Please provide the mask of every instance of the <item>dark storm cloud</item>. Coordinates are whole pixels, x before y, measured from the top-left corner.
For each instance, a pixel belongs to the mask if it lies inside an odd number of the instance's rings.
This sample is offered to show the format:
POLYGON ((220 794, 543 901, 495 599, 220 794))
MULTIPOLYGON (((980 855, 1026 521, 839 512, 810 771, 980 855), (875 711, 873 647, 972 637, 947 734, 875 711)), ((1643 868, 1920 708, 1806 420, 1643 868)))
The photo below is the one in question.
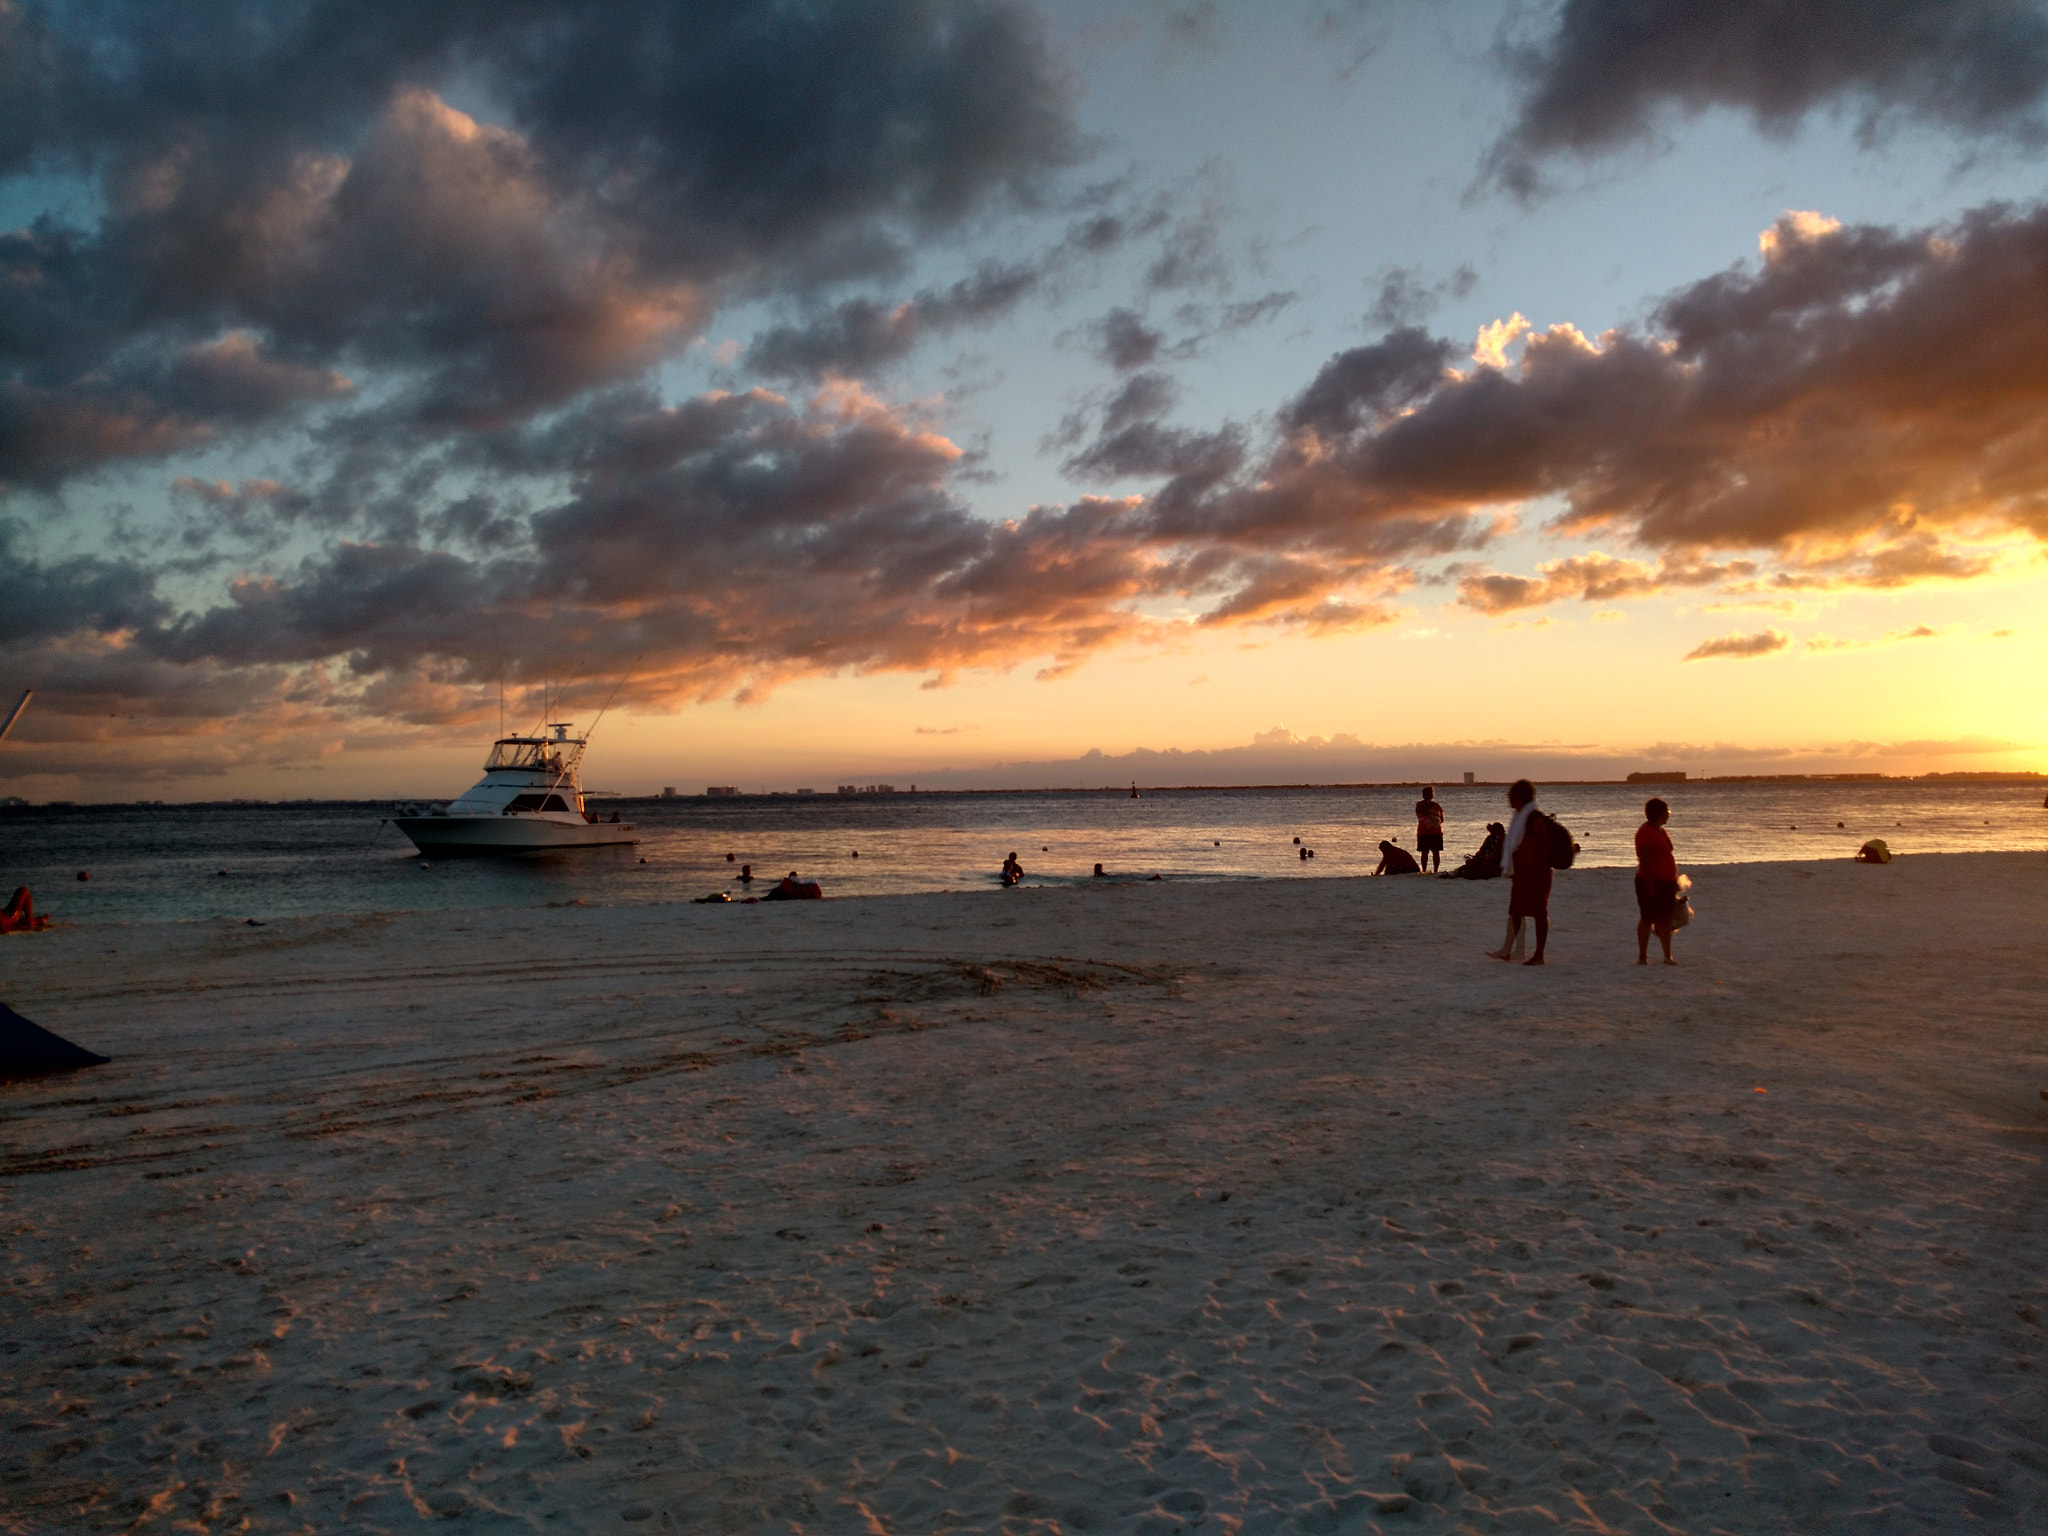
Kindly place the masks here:
POLYGON ((52 563, 39 562, 26 554, 21 528, 0 520, 0 585, 7 595, 0 607, 0 649, 77 633, 116 634, 158 624, 171 615, 171 606, 155 594, 153 575, 132 564, 84 555, 52 563))
POLYGON ((928 290, 893 306, 865 298, 844 301, 807 323, 774 327, 760 334, 745 354, 748 366, 770 377, 815 380, 831 375, 867 376, 909 355, 928 336, 992 322, 1009 312, 1040 285, 1044 274, 1033 266, 990 262, 970 277, 941 290, 928 290))
POLYGON ((1428 318, 1446 298, 1458 299, 1467 296, 1478 284, 1478 275, 1470 263, 1464 263, 1447 277, 1427 284, 1414 268, 1392 267, 1378 275, 1376 296, 1367 313, 1368 322, 1378 328, 1389 331, 1417 325, 1428 318))
POLYGON ((1339 353, 1324 365, 1310 385, 1283 409, 1282 422, 1292 432, 1333 439, 1379 421, 1389 412, 1423 397, 1439 385, 1457 354, 1451 344, 1412 326, 1393 331, 1378 342, 1339 353))
POLYGON ((1334 362, 1286 414, 1331 459, 1349 461, 1361 497, 1400 504, 1509 504, 1552 495, 1565 503, 1555 527, 1578 535, 1615 534, 1655 551, 1764 550, 1825 570, 1848 560, 1873 579, 1894 550, 1909 572, 1964 571, 1944 541, 1974 533, 2048 535, 2048 436, 2039 407, 2048 395, 2048 310, 2040 302, 2048 266, 2048 211, 1992 207, 1941 230, 1840 229, 1812 215, 1789 215, 1764 237, 1765 259, 1679 290, 1655 311, 1653 329, 1588 339, 1566 326, 1529 336, 1518 364, 1450 375, 1403 411, 1382 420, 1384 366, 1363 367, 1354 382, 1334 362), (1352 428, 1354 407, 1376 423, 1352 428))
MULTIPOLYGON (((0 6, 0 67, 15 90, 0 91, 0 174, 32 170, 94 187, 105 213, 91 229, 47 220, 0 240, 0 484, 47 483, 106 459, 164 453, 324 397, 318 381, 369 370, 390 411, 433 430, 498 429, 658 361, 724 300, 895 272, 913 241, 1004 199, 1028 203, 1077 150, 1067 95, 1029 9, 997 0, 847 0, 798 6, 682 0, 417 4, 366 25, 359 8, 321 0, 285 8, 226 0, 188 6, 8 4, 0 6), (177 363, 240 335, 250 352, 239 372, 177 363), (439 92, 484 103, 463 113, 439 92)), ((935 300, 942 326, 1017 296, 980 278, 935 300)))
POLYGON ((1170 489, 1191 484, 1212 485, 1237 470, 1245 458, 1244 433, 1232 425, 1206 432, 1167 425, 1163 420, 1176 404, 1180 392, 1168 376, 1153 371, 1131 375, 1102 405, 1094 440, 1064 461, 1063 470, 1078 479, 1100 482, 1140 479, 1168 479, 1170 489))
POLYGON ((1747 111, 1766 132, 1787 133, 1817 106, 1842 105, 1857 111, 1866 142, 1893 116, 1908 116, 1975 136, 2004 136, 2032 146, 2043 141, 2042 103, 2048 91, 2048 7, 2030 0, 1761 0, 1564 0, 1549 35, 1503 50, 1524 91, 1518 117, 1493 152, 1488 169, 1503 185, 1524 196, 1540 189, 1542 161, 1557 154, 1590 155, 1646 139, 1669 112, 1697 113, 1716 106, 1747 111))
MULTIPOLYGON (((511 627, 520 671, 570 652, 610 666, 651 655, 642 701, 761 692, 804 672, 878 668, 953 670, 1047 654, 1065 669, 1102 645, 1159 630, 1148 603, 1184 604, 1199 622, 1351 626, 1382 621, 1414 562, 1482 548, 1515 507, 1552 497, 1559 532, 1616 538, 1647 556, 1574 555, 1526 576, 1466 570, 1459 598, 1484 613, 1709 588, 1753 596, 1967 578, 1991 568, 1982 540, 2048 534, 2048 450, 2041 406, 2048 397, 2048 213, 1993 208, 1935 232, 1836 228, 1812 215, 1790 215, 1766 235, 1764 258, 1671 294, 1647 330, 1587 338, 1565 326, 1531 335, 1491 365, 1460 365, 1449 343, 1411 327, 1335 356, 1279 410, 1262 444, 1242 424, 1181 425, 1172 380, 1141 369, 1080 415, 1070 473, 1142 488, 989 524, 970 515, 955 490, 967 457, 929 426, 844 383, 801 406, 760 390, 668 404, 626 392, 493 441, 500 465, 570 490, 529 521, 530 541, 492 556, 394 544, 343 547, 273 581, 247 581, 222 608, 165 623, 136 642, 152 654, 220 664, 339 657, 397 697, 415 676, 478 680, 479 634, 511 627)), ((421 684, 413 710, 444 695, 421 684)))
POLYGON ((1120 306, 1110 310, 1087 328, 1101 359, 1119 372, 1148 367, 1157 359, 1165 342, 1164 334, 1146 325, 1140 315, 1133 310, 1120 306))

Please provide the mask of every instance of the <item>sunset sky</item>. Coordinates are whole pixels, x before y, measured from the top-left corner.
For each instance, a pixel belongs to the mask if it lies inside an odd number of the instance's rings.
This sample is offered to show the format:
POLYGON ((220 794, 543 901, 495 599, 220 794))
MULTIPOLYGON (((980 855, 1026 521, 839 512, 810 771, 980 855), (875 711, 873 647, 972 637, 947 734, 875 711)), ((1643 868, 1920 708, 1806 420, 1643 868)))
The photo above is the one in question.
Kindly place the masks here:
POLYGON ((2048 5, 1999 0, 1129 3, 426 1, 415 5, 0 2, 0 711, 31 685, 37 699, 0 750, 0 794, 89 799, 454 795, 470 782, 500 718, 588 720, 618 687, 585 775, 594 788, 1048 782, 1624 773, 2048 769, 2048 5))

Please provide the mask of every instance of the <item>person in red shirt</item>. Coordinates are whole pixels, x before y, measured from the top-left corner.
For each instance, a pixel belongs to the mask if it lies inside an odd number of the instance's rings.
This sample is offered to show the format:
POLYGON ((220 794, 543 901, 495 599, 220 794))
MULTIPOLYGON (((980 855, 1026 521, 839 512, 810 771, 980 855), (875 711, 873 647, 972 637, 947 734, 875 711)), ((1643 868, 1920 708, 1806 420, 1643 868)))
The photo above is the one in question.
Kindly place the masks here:
POLYGON ((1635 846, 1638 862, 1634 885, 1639 911, 1637 930, 1639 965, 1647 965, 1648 941, 1653 931, 1659 939, 1665 965, 1676 964, 1672 954, 1673 915, 1679 891, 1674 849, 1665 827, 1670 815, 1668 803, 1660 798, 1651 798, 1645 805, 1646 822, 1635 833, 1635 846))
POLYGON ((1442 804, 1434 799, 1433 787, 1424 786, 1421 799, 1416 804, 1418 854, 1421 872, 1429 872, 1434 858, 1434 868, 1440 872, 1444 821, 1442 804))

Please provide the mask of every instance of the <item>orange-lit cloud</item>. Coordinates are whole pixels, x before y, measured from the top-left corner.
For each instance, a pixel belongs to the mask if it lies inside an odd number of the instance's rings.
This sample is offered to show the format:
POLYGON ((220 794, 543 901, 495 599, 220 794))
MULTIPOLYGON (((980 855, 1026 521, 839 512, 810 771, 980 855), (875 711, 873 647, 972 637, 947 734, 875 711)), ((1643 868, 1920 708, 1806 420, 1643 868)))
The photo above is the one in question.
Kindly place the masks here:
POLYGON ((1747 634, 1733 634, 1712 638, 1702 642, 1683 657, 1684 662, 1718 658, 1737 659, 1753 659, 1784 651, 1792 643, 1789 636, 1773 627, 1747 634))

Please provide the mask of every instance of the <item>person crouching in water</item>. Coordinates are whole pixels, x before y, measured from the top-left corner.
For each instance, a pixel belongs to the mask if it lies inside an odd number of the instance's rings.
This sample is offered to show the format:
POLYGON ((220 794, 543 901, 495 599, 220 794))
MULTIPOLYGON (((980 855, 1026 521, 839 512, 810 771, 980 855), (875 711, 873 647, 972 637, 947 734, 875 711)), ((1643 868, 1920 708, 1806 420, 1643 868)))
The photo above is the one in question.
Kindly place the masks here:
POLYGON ((1665 965, 1676 964, 1672 954, 1673 919, 1679 890, 1674 848, 1665 827, 1670 815, 1668 802, 1654 797, 1645 804, 1645 822, 1634 834, 1638 865, 1633 884, 1639 910, 1637 932, 1639 965, 1647 965, 1648 941, 1653 931, 1659 940, 1665 965))
POLYGON ((1433 865, 1440 873, 1444 821, 1442 804, 1435 800, 1433 787, 1425 786, 1422 791, 1422 798, 1416 805, 1419 870, 1426 873, 1433 865))
POLYGON ((1378 844, 1382 854, 1381 861, 1374 871, 1373 875, 1421 874, 1422 870, 1415 858, 1392 841, 1383 840, 1378 844))
POLYGON ((1535 805, 1535 791, 1530 781, 1521 778, 1510 787, 1507 799, 1514 812, 1506 834, 1502 855, 1503 868, 1512 876, 1507 932, 1502 947, 1487 953, 1495 958, 1511 962, 1520 951, 1523 920, 1533 918, 1536 938, 1535 953, 1525 964, 1543 965, 1549 927, 1547 906, 1552 880, 1547 828, 1530 829, 1540 814, 1535 805))

